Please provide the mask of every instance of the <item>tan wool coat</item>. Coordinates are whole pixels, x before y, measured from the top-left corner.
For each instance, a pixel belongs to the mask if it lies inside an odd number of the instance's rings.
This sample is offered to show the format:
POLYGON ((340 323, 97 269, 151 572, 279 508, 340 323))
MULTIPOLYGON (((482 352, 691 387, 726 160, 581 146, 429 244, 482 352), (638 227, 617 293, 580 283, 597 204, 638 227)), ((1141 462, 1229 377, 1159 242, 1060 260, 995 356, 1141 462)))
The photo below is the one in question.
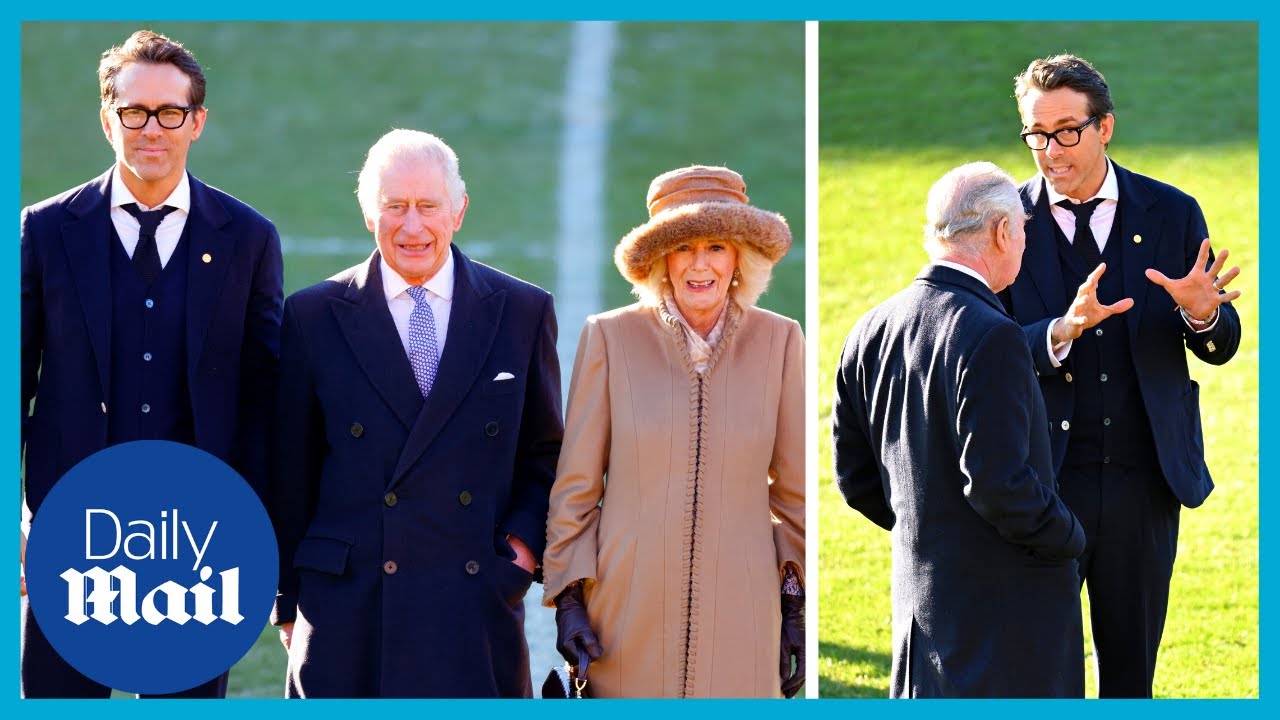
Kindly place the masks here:
POLYGON ((578 346, 568 403, 566 431, 552 494, 544 568, 546 606, 571 582, 585 578, 587 612, 604 654, 589 666, 590 690, 595 697, 779 697, 780 591, 783 564, 791 563, 804 578, 804 403, 803 336, 797 322, 758 308, 742 311, 730 302, 730 315, 705 375, 700 379, 689 360, 682 328, 664 310, 635 305, 588 318, 578 346))

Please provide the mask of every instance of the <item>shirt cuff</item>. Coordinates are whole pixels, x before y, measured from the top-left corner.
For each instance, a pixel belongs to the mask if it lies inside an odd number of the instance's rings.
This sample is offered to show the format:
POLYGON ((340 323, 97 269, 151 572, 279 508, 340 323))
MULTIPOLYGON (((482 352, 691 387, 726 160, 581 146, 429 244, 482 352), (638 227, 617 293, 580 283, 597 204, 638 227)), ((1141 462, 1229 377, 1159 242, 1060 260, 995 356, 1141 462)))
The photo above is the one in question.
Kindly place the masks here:
POLYGON ((1046 349, 1052 366, 1056 368, 1061 366, 1061 362, 1066 358, 1072 346, 1073 340, 1069 340, 1055 351, 1054 344, 1052 338, 1052 330, 1057 320, 1053 322, 1049 323, 1046 333, 1046 349))
POLYGON ((1178 309, 1181 316, 1188 328, 1197 333, 1203 333, 1212 330, 1216 325, 1220 312, 1216 307, 1209 323, 1201 325, 1191 322, 1191 318, 1180 305, 1178 309))

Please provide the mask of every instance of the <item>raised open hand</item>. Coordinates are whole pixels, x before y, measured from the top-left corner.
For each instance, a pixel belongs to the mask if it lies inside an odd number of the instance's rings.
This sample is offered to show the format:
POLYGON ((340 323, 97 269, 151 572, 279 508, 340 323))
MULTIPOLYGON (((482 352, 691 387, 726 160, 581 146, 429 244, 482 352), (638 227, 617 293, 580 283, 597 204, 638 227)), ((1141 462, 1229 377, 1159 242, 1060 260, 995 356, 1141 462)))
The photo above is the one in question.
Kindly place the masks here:
POLYGON ((1193 319, 1206 321, 1213 316, 1219 305, 1236 299, 1241 295, 1240 291, 1222 292, 1223 288, 1240 273, 1239 267, 1233 267, 1219 278, 1220 273, 1230 252, 1224 248, 1217 256, 1211 266, 1205 269, 1210 253, 1210 238, 1205 238, 1200 247, 1196 260, 1187 275, 1180 279, 1171 279, 1153 268, 1146 269, 1145 274, 1148 279, 1165 289, 1177 304, 1193 319))
POLYGON ((1125 298, 1106 306, 1097 299, 1098 282, 1106 269, 1106 264, 1101 262, 1078 288, 1077 294, 1064 316, 1055 321, 1052 331, 1053 344, 1058 345, 1076 339, 1086 330, 1096 325, 1112 315, 1128 311, 1135 302, 1130 298, 1125 298))

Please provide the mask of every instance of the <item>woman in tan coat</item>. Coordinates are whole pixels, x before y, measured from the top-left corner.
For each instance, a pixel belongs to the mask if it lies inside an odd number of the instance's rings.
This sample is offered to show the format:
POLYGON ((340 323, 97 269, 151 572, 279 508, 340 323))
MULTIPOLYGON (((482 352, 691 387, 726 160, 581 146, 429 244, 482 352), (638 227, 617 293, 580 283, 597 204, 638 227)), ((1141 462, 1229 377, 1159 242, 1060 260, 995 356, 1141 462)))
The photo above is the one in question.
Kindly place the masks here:
POLYGON ((544 567, 546 605, 557 607, 558 647, 572 664, 589 664, 589 693, 597 697, 791 697, 803 683, 804 451, 803 337, 798 323, 754 306, 774 267, 791 246, 791 234, 782 216, 749 206, 742 177, 726 168, 695 166, 665 173, 654 180, 648 192, 649 221, 624 237, 615 251, 615 264, 634 287, 640 303, 588 318, 580 338, 570 389, 565 436, 552 495, 544 567))

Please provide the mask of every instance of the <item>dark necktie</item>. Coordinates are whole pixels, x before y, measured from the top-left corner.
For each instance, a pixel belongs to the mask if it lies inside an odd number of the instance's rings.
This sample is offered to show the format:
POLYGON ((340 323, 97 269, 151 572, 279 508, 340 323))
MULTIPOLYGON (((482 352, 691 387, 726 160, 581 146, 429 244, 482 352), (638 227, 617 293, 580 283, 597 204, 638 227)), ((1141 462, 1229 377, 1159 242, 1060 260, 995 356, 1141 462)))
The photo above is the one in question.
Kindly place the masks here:
POLYGON ((1087 202, 1077 204, 1066 198, 1056 204, 1071 211, 1075 216, 1075 230, 1072 244, 1079 257, 1084 261, 1091 272, 1100 262, 1100 251, 1095 237, 1090 226, 1090 219, 1096 207, 1102 202, 1104 198, 1095 198, 1087 202))
POLYGON ((140 274, 146 286, 150 286, 161 271, 161 265, 155 235, 157 229, 165 217, 178 208, 166 205, 155 211, 142 211, 136 203, 127 203, 120 206, 139 221, 140 225, 138 242, 131 261, 140 274))

